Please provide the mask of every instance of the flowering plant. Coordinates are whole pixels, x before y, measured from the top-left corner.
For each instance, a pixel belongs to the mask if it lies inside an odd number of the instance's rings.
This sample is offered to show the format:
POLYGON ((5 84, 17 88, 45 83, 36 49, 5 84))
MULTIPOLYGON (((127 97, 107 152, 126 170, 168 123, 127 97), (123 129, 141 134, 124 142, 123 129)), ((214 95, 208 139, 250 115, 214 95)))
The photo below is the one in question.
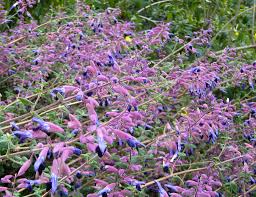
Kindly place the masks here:
MULTIPOLYGON (((256 122, 255 79, 256 63, 247 61, 237 48, 227 48, 218 52, 209 49, 214 33, 212 25, 208 24, 206 28, 194 32, 193 37, 181 38, 171 33, 172 23, 161 22, 151 29, 144 31, 136 31, 135 24, 118 19, 120 13, 119 9, 109 9, 99 13, 78 1, 75 16, 66 16, 63 12, 39 26, 33 21, 26 23, 23 16, 16 27, 0 34, 0 74, 3 84, 7 84, 11 93, 4 93, 0 106, 1 120, 0 124, 2 149, 0 159, 4 166, 11 162, 13 170, 7 169, 2 171, 0 191, 4 196, 46 196, 50 194, 54 196, 119 196, 150 195, 156 193, 163 197, 172 196, 201 196, 255 195, 256 171, 255 130, 256 122), (230 88, 241 89, 241 95, 229 97, 230 88), (165 48, 168 45, 174 46, 173 52, 167 56, 165 48), (172 57, 172 66, 162 66, 172 57)), ((22 7, 20 14, 24 14, 28 8, 22 7)), ((31 1, 30 7, 37 2, 31 1)), ((23 6, 18 3, 13 6, 23 6)))

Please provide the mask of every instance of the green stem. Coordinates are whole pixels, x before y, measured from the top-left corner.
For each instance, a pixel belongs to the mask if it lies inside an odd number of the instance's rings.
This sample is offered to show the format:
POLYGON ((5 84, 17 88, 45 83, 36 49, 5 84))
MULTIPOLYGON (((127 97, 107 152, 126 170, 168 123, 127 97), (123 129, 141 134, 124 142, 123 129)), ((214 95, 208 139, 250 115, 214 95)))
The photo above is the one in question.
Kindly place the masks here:
POLYGON ((171 2, 173 0, 161 0, 163 1, 158 1, 150 4, 141 9, 137 11, 137 15, 138 14, 147 9, 155 5, 168 2, 171 2))
POLYGON ((255 8, 255 4, 254 6, 243 11, 238 14, 237 14, 230 19, 221 29, 221 30, 218 31, 216 35, 212 38, 211 42, 213 43, 220 33, 234 20, 239 16, 255 8))

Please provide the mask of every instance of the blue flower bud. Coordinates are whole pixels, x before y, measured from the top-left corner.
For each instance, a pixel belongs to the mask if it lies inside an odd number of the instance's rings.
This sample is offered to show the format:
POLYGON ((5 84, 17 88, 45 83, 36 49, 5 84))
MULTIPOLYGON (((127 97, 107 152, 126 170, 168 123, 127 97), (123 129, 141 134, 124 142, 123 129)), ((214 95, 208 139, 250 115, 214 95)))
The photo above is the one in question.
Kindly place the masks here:
POLYGON ((50 149, 47 153, 47 158, 50 159, 51 158, 53 154, 51 150, 50 149))
POLYGON ((82 186, 81 182, 76 182, 74 186, 75 190, 81 187, 82 186))
POLYGON ((136 142, 134 140, 130 139, 129 140, 128 138, 127 143, 131 148, 136 148, 136 142))
POLYGON ((30 192, 34 191, 33 190, 32 185, 28 184, 27 183, 26 187, 29 191, 30 192))
POLYGON ((82 175, 80 171, 79 170, 76 174, 76 177, 79 179, 83 178, 82 177, 82 175))
POLYGON ((91 95, 92 97, 93 93, 94 92, 90 91, 85 94, 90 97, 91 95))
POLYGON ((68 197, 68 192, 62 190, 61 189, 58 193, 60 197, 68 197))
POLYGON ((75 137, 79 132, 79 130, 77 129, 73 129, 75 130, 72 130, 71 135, 72 133, 75 137))
POLYGON ((106 151, 107 146, 106 145, 104 139, 100 137, 97 138, 98 144, 98 146, 96 148, 96 152, 97 152, 99 157, 102 157, 106 151))
POLYGON ((73 149, 73 153, 79 156, 80 154, 81 156, 82 152, 79 148, 75 148, 75 146, 73 149))
POLYGON ((131 105, 128 105, 127 109, 129 113, 131 111, 132 107, 131 105))
POLYGON ((82 95, 76 95, 75 99, 78 101, 82 101, 83 97, 82 95))
POLYGON ((168 165, 164 165, 163 167, 163 171, 166 173, 169 173, 169 166, 168 165))
POLYGON ((136 184, 136 186, 135 186, 138 191, 141 191, 141 185, 140 184, 136 184))
POLYGON ((41 164, 38 169, 39 176, 40 175, 41 175, 43 171, 46 167, 45 162, 41 163, 41 164))
POLYGON ((104 154, 106 150, 102 151, 98 145, 95 150, 99 157, 103 157, 104 154))

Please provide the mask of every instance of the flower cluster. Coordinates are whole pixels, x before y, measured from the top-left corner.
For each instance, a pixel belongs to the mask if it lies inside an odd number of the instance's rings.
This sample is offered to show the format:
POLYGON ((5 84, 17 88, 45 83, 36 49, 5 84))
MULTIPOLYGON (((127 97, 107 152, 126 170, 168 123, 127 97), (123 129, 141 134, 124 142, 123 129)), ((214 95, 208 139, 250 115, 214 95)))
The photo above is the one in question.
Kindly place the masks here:
MULTIPOLYGON (((230 86, 242 86, 246 80, 249 85, 249 96, 253 91, 255 80, 255 63, 251 64, 234 65, 234 60, 238 57, 233 49, 226 49, 220 54, 208 51, 205 56, 191 63, 187 57, 197 58, 204 47, 208 50, 213 33, 212 27, 198 31, 182 39, 170 32, 173 23, 160 23, 150 30, 136 32, 134 23, 119 21, 120 9, 108 9, 100 14, 79 2, 76 17, 70 18, 57 15, 56 19, 40 26, 33 21, 28 24, 21 20, 14 29, 1 33, 0 60, 0 76, 6 79, 13 94, 5 94, 0 109, 5 119, 0 121, 0 128, 3 132, 3 143, 8 142, 7 154, 0 156, 4 160, 9 160, 20 166, 1 177, 0 192, 5 192, 7 196, 12 196, 16 193, 37 192, 44 197, 48 194, 63 196, 73 195, 102 196, 134 196, 139 192, 143 195, 154 191, 164 197, 173 196, 220 196, 228 189, 223 187, 233 182, 241 189, 235 194, 251 193, 255 184, 255 166, 256 154, 255 149, 256 103, 245 100, 238 105, 233 98, 220 98, 217 92, 226 93, 226 80, 230 86), (172 54, 174 66, 167 71, 160 66, 167 58, 157 61, 153 66, 150 58, 156 54, 165 56, 165 45, 180 45, 180 49, 172 54), (25 158, 19 156, 31 154, 25 158)), ((14 6, 18 6, 23 15, 36 1, 19 1, 14 6)))

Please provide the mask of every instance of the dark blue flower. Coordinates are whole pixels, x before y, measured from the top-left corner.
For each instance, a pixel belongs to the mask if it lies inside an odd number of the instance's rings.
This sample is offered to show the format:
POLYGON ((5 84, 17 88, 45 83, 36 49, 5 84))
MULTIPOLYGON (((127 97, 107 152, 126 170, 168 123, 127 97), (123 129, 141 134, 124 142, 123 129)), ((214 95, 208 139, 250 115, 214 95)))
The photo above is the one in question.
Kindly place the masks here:
POLYGON ((169 167, 166 163, 163 167, 163 171, 166 173, 169 173, 169 167))
POLYGON ((50 159, 53 155, 52 151, 50 149, 47 153, 47 158, 50 159))
POLYGON ((79 155, 78 156, 82 154, 82 153, 81 149, 73 147, 75 148, 73 148, 73 152, 75 155, 79 155))
POLYGON ((51 91, 50 95, 54 98, 56 99, 57 97, 57 93, 61 94, 63 97, 65 94, 64 88, 55 88, 51 91))
POLYGON ((42 119, 34 117, 33 116, 32 121, 41 125, 45 123, 42 119))
POLYGON ((84 96, 79 94, 77 95, 76 95, 75 99, 78 101, 82 101, 83 97, 84 96))
POLYGON ((10 76, 15 74, 17 72, 15 71, 10 69, 9 71, 8 69, 8 75, 10 76))
POLYGON ((85 94, 90 97, 91 95, 92 97, 93 93, 94 92, 90 91, 85 94))
POLYGON ((77 129, 75 129, 70 132, 75 136, 79 133, 79 130, 77 129))
POLYGON ((105 103, 105 107, 107 107, 109 104, 109 100, 107 98, 104 103, 105 103))
POLYGON ((136 148, 136 149, 141 147, 145 147, 145 145, 140 142, 136 139, 130 138, 132 139, 128 139, 127 142, 127 144, 132 148, 136 148))
POLYGON ((30 186, 36 185, 40 185, 41 184, 40 180, 26 180, 25 182, 28 184, 32 185, 30 186))
POLYGON ((82 175, 80 171, 79 170, 76 174, 76 177, 79 179, 83 178, 82 177, 82 175))
POLYGON ((81 187, 82 185, 80 181, 78 182, 76 182, 74 186, 75 189, 77 189, 81 187))
POLYGON ((45 162, 41 163, 41 164, 38 169, 39 176, 40 175, 41 175, 43 171, 46 167, 45 162))
POLYGON ((193 74, 199 73, 201 71, 200 68, 196 67, 194 67, 190 69, 193 74))
POLYGON ((31 138, 32 138, 32 133, 28 131, 24 130, 26 131, 14 131, 12 134, 19 138, 20 142, 23 143, 26 139, 31 138))
POLYGON ((145 130, 149 130, 153 128, 153 127, 147 124, 145 126, 145 130))
POLYGON ((134 140, 130 139, 129 140, 128 138, 127 143, 131 148, 136 148, 136 142, 134 140))
POLYGON ((252 177, 250 177, 250 183, 252 184, 256 184, 256 179, 255 179, 252 177))
POLYGON ((136 184, 135 186, 138 191, 141 191, 141 185, 140 184, 136 184))
POLYGON ((48 124, 46 122, 39 118, 34 117, 33 116, 32 121, 38 124, 39 126, 33 129, 35 130, 39 129, 45 132, 48 132, 50 128, 48 124))
POLYGON ((177 189, 175 188, 176 187, 171 184, 166 184, 164 185, 168 188, 169 192, 174 193, 178 192, 177 191, 177 189))
POLYGON ((26 184, 26 188, 30 191, 28 192, 33 192, 33 190, 32 185, 28 184, 26 184))
POLYGON ((100 158, 101 157, 102 157, 106 151, 107 146, 106 145, 104 139, 100 137, 99 136, 97 140, 98 142, 98 146, 96 148, 96 152, 100 158))
POLYGON ((34 170, 37 172, 40 166, 45 160, 45 158, 43 157, 39 157, 36 161, 34 165, 34 170))
POLYGON ((50 181, 46 183, 46 191, 49 191, 52 187, 52 185, 51 181, 50 181))
POLYGON ((68 197, 68 192, 66 191, 61 190, 59 191, 58 192, 59 196, 62 197, 68 197))
POLYGON ((132 107, 131 105, 128 105, 127 109, 129 113, 131 111, 132 107))

